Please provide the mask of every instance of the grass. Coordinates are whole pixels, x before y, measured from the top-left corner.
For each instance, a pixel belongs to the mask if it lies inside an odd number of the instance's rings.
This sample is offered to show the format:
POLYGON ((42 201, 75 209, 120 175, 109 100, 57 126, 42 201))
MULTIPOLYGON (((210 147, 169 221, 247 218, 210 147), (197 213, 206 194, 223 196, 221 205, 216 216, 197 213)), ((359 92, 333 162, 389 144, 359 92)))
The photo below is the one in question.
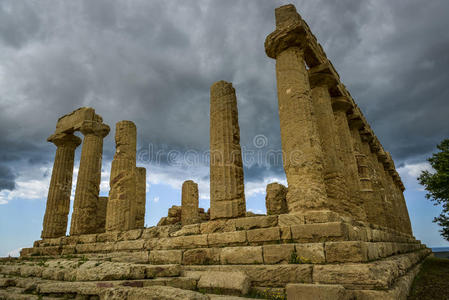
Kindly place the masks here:
POLYGON ((408 300, 424 300, 449 299, 449 259, 445 259, 430 257, 425 260, 425 261, 418 275, 415 277, 408 300))

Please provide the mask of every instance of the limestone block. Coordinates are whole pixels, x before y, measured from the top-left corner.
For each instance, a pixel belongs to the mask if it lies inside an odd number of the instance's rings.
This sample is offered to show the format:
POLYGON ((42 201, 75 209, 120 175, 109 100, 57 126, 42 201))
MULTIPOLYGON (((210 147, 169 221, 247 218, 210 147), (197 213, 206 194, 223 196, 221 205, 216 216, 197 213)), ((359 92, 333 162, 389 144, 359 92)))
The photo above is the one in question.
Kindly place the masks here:
POLYGON ((87 261, 76 269, 76 280, 81 281, 96 281, 128 279, 144 279, 146 272, 146 266, 142 265, 112 262, 103 262, 99 265, 94 261, 87 261))
POLYGON ((288 211, 286 199, 287 189, 284 185, 277 183, 272 183, 267 185, 266 192, 266 199, 265 197, 266 205, 267 215, 275 215, 284 214, 288 213, 288 211))
POLYGON ((146 278, 167 277, 171 277, 180 276, 181 271, 181 267, 179 265, 173 264, 168 264, 159 266, 155 265, 149 265, 145 266, 145 270, 146 278))
POLYGON ((141 229, 133 229, 135 230, 123 231, 125 232, 120 232, 117 238, 117 241, 136 240, 139 239, 142 235, 143 230, 141 229))
POLYGON ((211 247, 229 246, 240 245, 246 245, 247 243, 246 231, 235 231, 235 232, 213 233, 208 235, 208 245, 211 247))
POLYGON ((222 232, 231 232, 236 230, 235 221, 235 220, 230 219, 232 220, 214 220, 200 224, 200 229, 203 234, 209 233, 222 232))
POLYGON ((221 248, 199 248, 197 249, 186 250, 183 255, 183 265, 209 265, 220 264, 220 258, 221 248))
POLYGON ((145 241, 141 239, 139 240, 125 241, 117 242, 115 246, 115 250, 119 251, 128 250, 141 250, 144 248, 145 242, 145 241))
POLYGON ((123 299, 146 299, 157 300, 161 299, 174 300, 178 299, 193 300, 209 300, 209 297, 200 293, 167 286, 149 286, 143 288, 121 287, 105 289, 100 293, 100 299, 108 300, 123 299))
POLYGON ((293 300, 349 300, 350 298, 344 287, 340 285, 334 285, 312 284, 287 284, 286 288, 287 298, 293 300))
POLYGON ((250 279, 253 285, 257 286, 274 287, 284 286, 287 283, 312 283, 312 266, 304 264, 305 265, 288 265, 284 264, 282 265, 267 265, 259 266, 255 265, 251 266, 239 266, 239 270, 240 270, 246 273, 250 279))
POLYGON ((112 262, 123 262, 139 264, 145 264, 149 262, 149 252, 147 251, 134 251, 132 252, 116 252, 109 254, 108 255, 112 262))
POLYGON ((326 223, 308 224, 291 226, 292 236, 293 240, 302 241, 306 242, 309 241, 315 241, 338 240, 347 239, 347 230, 343 223, 337 222, 332 222, 330 223, 326 223))
POLYGON ((198 289, 216 293, 216 291, 229 295, 246 295, 249 291, 251 283, 247 275, 242 272, 229 272, 209 271, 203 273, 200 278, 198 282, 198 289))
POLYGON ((159 249, 177 249, 179 248, 186 249, 202 247, 207 247, 208 245, 207 235, 193 235, 191 236, 184 236, 168 238, 161 239, 157 247, 159 249))
POLYGON ((82 235, 78 236, 78 242, 83 244, 94 243, 97 241, 97 235, 95 234, 88 234, 86 235, 82 235))
POLYGON ((290 262, 291 256, 292 254, 295 250, 294 244, 280 244, 278 245, 264 245, 263 248, 263 252, 264 264, 286 264, 290 262))
POLYGON ((181 229, 181 225, 170 225, 166 226, 157 226, 144 229, 142 234, 142 238, 146 240, 157 238, 169 237, 171 233, 172 233, 181 229))
POLYGON ((351 241, 347 242, 325 242, 326 260, 329 263, 341 262, 339 263, 348 262, 365 262, 369 259, 368 252, 368 247, 366 242, 360 242, 356 241, 352 242, 351 241))
POLYGON ((150 253, 149 258, 149 262, 152 264, 181 264, 182 262, 182 250, 151 250, 150 253))
POLYGON ((67 236, 62 238, 61 239, 61 245, 73 245, 77 244, 79 240, 79 236, 67 236))
POLYGON ((247 231, 247 238, 249 243, 251 244, 255 243, 255 244, 259 243, 272 242, 270 243, 279 242, 280 238, 280 231, 278 227, 274 227, 272 228, 265 228, 250 230, 247 231))
POLYGON ((97 235, 97 242, 113 242, 117 241, 119 236, 120 232, 116 231, 112 232, 110 232, 102 233, 97 235))
POLYGON ((42 277, 42 273, 44 268, 40 266, 36 266, 23 265, 20 269, 20 276, 23 277, 42 277))
POLYGON ((324 244, 322 243, 307 243, 303 244, 295 244, 295 248, 296 256, 299 261, 300 262, 305 263, 309 263, 318 264, 323 263, 326 261, 324 248, 324 244))
POLYGON ((61 247, 57 246, 52 246, 50 247, 45 247, 39 248, 39 251, 40 255, 45 256, 55 256, 60 255, 61 251, 61 247))
POLYGON ((61 255, 68 255, 75 254, 76 252, 76 245, 64 245, 66 246, 62 246, 61 255))
POLYGON ((244 189, 243 167, 240 143, 240 131, 238 121, 238 116, 237 101, 232 84, 224 81, 220 81, 213 84, 210 89, 210 190, 211 196, 210 205, 211 219, 228 218, 232 218, 244 216, 246 212, 246 207, 244 189))
POLYGON ((292 235, 290 226, 286 227, 280 227, 280 236, 281 240, 285 242, 286 241, 291 241, 292 239, 292 235))
POLYGON ((181 228, 181 229, 170 234, 171 237, 183 236, 192 235, 198 235, 201 233, 200 228, 200 224, 193 224, 189 225, 186 225, 181 228))
POLYGON ((198 193, 198 184, 190 180, 184 182, 182 186, 182 195, 181 218, 181 222, 183 226, 185 225, 194 224, 199 222, 198 208, 199 204, 198 193))
POLYGON ((336 213, 331 211, 325 210, 321 210, 323 211, 308 211, 304 213, 305 222, 306 224, 319 223, 337 222, 342 221, 341 217, 336 213))
POLYGON ((59 118, 56 127, 56 133, 73 132, 80 129, 84 121, 93 121, 100 117, 95 114, 95 109, 88 107, 82 107, 74 111, 59 118))
POLYGON ((278 216, 278 222, 279 226, 291 226, 296 225, 305 224, 304 214, 283 214, 278 216))
POLYGON ((254 246, 252 247, 228 247, 222 249, 220 258, 221 264, 263 264, 262 250, 262 246, 254 246))
POLYGON ((276 226, 278 222, 277 216, 254 216, 256 217, 252 217, 240 218, 235 220, 235 225, 237 230, 247 230, 259 228, 264 228, 276 226))

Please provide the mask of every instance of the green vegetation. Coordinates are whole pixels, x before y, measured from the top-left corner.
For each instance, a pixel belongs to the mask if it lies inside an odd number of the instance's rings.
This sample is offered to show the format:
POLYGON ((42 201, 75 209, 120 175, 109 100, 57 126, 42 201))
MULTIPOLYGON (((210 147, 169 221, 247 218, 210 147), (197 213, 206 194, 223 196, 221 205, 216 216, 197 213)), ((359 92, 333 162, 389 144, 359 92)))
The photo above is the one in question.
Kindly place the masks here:
POLYGON ((421 270, 414 280, 408 300, 426 300, 449 299, 449 259, 444 259, 429 257, 424 262, 421 270))
POLYGON ((434 173, 427 171, 423 171, 418 179, 421 185, 423 185, 427 191, 426 198, 429 199, 437 205, 442 205, 443 209, 441 215, 434 218, 433 221, 443 228, 440 231, 442 236, 449 241, 449 139, 444 139, 437 147, 440 151, 434 154, 427 160, 435 171, 434 173))

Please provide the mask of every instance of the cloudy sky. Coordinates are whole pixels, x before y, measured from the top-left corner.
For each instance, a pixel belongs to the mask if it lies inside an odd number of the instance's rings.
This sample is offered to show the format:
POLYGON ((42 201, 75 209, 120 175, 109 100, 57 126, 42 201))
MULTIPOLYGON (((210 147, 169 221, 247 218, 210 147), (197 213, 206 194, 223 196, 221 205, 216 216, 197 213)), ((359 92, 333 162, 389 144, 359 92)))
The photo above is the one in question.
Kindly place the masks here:
MULTIPOLYGON (((280 149, 274 61, 265 56, 263 44, 265 36, 274 30, 274 8, 288 2, 268 0, 181 0, 177 1, 111 0, 62 1, 0 0, 0 241, 0 256, 21 247, 29 246, 39 238, 55 148, 45 140, 54 130, 57 118, 82 106, 94 107, 112 129, 104 144, 102 195, 107 195, 110 164, 114 151, 114 124, 121 120, 133 120, 138 127, 139 165, 147 167, 148 183, 146 225, 154 225, 166 212, 169 206, 180 203, 180 188, 183 180, 192 179, 200 184, 200 206, 208 208, 208 165, 202 154, 209 148, 209 87, 215 81, 224 80, 233 82, 238 97, 242 147, 245 151, 247 208, 257 212, 264 212, 265 184, 274 181, 285 181, 282 166, 277 162, 266 163, 261 157, 268 151, 280 149), (262 145, 254 142, 262 137, 262 145)), ((291 0, 317 37, 386 149, 391 152, 407 188, 406 195, 415 235, 430 246, 447 246, 438 233, 438 227, 431 222, 440 210, 424 199, 424 193, 415 180, 420 171, 427 168, 426 159, 442 139, 449 136, 449 21, 447 17, 449 2, 445 0, 362 0, 291 0)), ((75 183, 80 149, 76 152, 75 183)))

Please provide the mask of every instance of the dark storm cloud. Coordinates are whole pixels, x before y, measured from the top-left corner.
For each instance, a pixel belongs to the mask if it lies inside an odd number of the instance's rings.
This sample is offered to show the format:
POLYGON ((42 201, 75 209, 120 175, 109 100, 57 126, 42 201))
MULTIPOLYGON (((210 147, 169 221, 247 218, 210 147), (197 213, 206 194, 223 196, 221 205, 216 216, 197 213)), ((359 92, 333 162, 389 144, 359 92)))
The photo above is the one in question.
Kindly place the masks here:
POLYGON ((15 188, 15 176, 10 168, 4 165, 0 164, 0 191, 5 190, 14 190, 15 188))
MULTIPOLYGON (((200 1, 105 1, 28 1, 0 0, 0 159, 5 166, 26 169, 27 164, 50 163, 56 148, 45 141, 54 129, 58 117, 82 106, 93 106, 111 128, 111 133, 105 140, 104 160, 111 160, 114 153, 114 123, 125 119, 134 121, 138 127, 139 149, 161 149, 183 152, 189 150, 206 151, 209 143, 209 86, 217 80, 232 81, 237 91, 242 150, 254 149, 254 136, 264 135, 268 143, 260 151, 264 152, 281 149, 277 106, 274 61, 266 57, 263 45, 266 35, 274 29, 274 8, 285 2, 266 0, 200 1)), ((447 14, 449 2, 442 0, 426 2, 416 0, 406 1, 367 0, 309 1, 292 1, 322 44, 341 76, 387 150, 391 151, 399 166, 406 161, 422 160, 444 136, 449 136, 447 120, 449 114, 448 95, 449 39, 447 14)), ((269 176, 283 174, 280 165, 270 167, 262 163, 246 166, 245 178, 257 181, 269 176)), ((167 157, 162 156, 162 162, 167 164, 167 157)))

